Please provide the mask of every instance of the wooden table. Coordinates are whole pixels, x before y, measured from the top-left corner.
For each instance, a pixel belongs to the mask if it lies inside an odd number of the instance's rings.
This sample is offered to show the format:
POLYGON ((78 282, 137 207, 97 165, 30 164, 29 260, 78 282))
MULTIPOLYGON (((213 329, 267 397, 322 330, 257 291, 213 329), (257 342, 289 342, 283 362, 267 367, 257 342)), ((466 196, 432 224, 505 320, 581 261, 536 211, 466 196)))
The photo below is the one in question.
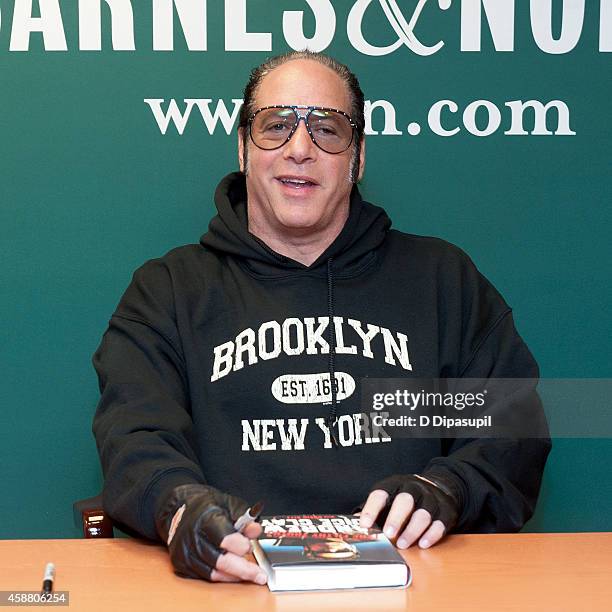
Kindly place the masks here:
POLYGON ((243 584, 212 584, 174 576, 165 548, 132 539, 84 540, 34 540, 0 541, 0 591, 40 589, 45 563, 52 560, 57 566, 55 589, 70 591, 70 607, 61 609, 94 612, 101 610, 136 612, 140 610, 213 611, 255 610, 324 612, 389 610, 406 609, 414 612, 436 610, 489 612, 498 610, 583 611, 612 609, 612 533, 558 533, 552 534, 456 535, 429 550, 410 549, 402 552, 412 569, 414 578, 411 588, 400 590, 370 590, 324 593, 295 593, 271 594, 266 587, 243 584))

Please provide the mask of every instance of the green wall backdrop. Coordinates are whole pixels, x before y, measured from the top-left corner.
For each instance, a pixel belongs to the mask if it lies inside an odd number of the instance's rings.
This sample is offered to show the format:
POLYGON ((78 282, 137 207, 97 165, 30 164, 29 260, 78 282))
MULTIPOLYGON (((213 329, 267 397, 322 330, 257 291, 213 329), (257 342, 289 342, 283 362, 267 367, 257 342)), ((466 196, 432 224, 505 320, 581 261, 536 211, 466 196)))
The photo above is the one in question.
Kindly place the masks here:
MULTIPOLYGON (((102 481, 90 424, 97 400, 97 382, 90 360, 111 314, 135 267, 177 245, 198 241, 214 211, 212 194, 218 180, 237 165, 235 128, 228 136, 220 123, 211 135, 195 106, 181 135, 172 121, 163 135, 147 100, 164 99, 160 113, 175 99, 177 112, 186 110, 185 99, 223 100, 230 113, 251 68, 267 56, 291 49, 283 29, 284 11, 304 11, 304 36, 334 34, 325 51, 348 63, 359 76, 368 101, 384 100, 395 109, 398 135, 370 134, 367 139, 367 170, 361 188, 368 199, 385 207, 399 230, 442 237, 464 248, 514 308, 518 328, 537 358, 544 378, 611 378, 611 191, 612 1, 487 1, 480 36, 476 35, 478 1, 233 1, 103 1, 100 21, 90 9, 100 2, 0 0, 0 231, 2 236, 0 438, 0 538, 73 537, 71 501, 98 493, 102 481), (416 16, 413 35, 424 45, 445 44, 426 57, 409 35, 386 55, 369 55, 359 50, 355 22, 347 32, 347 20, 363 7, 362 34, 372 46, 385 47, 399 40, 388 16, 416 16), (534 111, 524 112, 525 136, 506 134, 512 123, 510 101, 562 101, 566 107, 548 112, 546 134, 534 135, 534 111), (178 5, 193 9, 184 26, 174 10, 174 50, 156 50, 152 9, 178 5), (454 100, 458 111, 445 107, 440 116, 443 129, 462 128, 455 136, 441 136, 427 111, 440 100, 454 100), (243 7, 248 33, 271 33, 271 43, 250 37, 251 50, 230 50, 239 43, 243 7), (475 126, 463 110, 476 100, 489 101, 474 114, 475 126), (489 135, 478 136, 495 117, 498 109, 501 125, 489 135), (198 32, 206 32, 206 50, 193 50, 198 44, 198 32), (422 126, 418 136, 406 133, 411 121, 422 126), (96 25, 101 26, 100 50, 94 50, 96 25), (132 33, 135 50, 120 50, 132 33), (133 28, 124 12, 131 7, 133 28)), ((612 505, 611 439, 555 439, 537 512, 527 529, 538 531, 610 530, 612 505)), ((384 130, 384 107, 372 111, 372 132, 384 130)), ((155 16, 158 30, 172 31, 161 12, 155 16)))

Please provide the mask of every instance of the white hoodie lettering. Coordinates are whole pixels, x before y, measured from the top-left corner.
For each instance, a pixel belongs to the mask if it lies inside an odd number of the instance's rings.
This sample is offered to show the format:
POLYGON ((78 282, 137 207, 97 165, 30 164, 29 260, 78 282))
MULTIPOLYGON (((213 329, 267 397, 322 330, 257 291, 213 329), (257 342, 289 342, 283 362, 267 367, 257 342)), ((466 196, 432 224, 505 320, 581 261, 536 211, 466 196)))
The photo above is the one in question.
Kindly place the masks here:
MULTIPOLYGON (((215 346, 213 350, 214 355, 211 382, 219 380, 232 372, 257 363, 259 359, 270 360, 284 355, 289 356, 328 354, 330 350, 328 340, 324 339, 324 335, 329 333, 329 317, 320 317, 316 319, 312 317, 301 319, 292 316, 281 322, 273 321, 264 322, 257 330, 247 328, 239 332, 234 339, 215 346)), ((375 359, 375 352, 381 355, 387 364, 400 367, 406 370, 412 370, 408 348, 408 336, 404 333, 392 331, 384 327, 351 319, 345 321, 344 317, 334 316, 333 323, 336 340, 336 354, 360 355, 370 359, 375 359)))

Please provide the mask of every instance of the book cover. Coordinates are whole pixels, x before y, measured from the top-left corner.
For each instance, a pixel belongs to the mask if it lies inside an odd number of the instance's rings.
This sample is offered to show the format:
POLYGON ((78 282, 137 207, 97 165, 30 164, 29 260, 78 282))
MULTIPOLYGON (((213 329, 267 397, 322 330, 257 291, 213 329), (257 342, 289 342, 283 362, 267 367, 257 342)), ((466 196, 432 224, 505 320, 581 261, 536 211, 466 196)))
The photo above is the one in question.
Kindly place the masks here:
POLYGON ((256 542, 255 557, 268 574, 270 590, 298 590, 405 586, 409 583, 410 573, 408 566, 386 536, 377 528, 366 528, 359 526, 359 517, 348 515, 290 515, 264 517, 261 521, 263 532, 256 542))

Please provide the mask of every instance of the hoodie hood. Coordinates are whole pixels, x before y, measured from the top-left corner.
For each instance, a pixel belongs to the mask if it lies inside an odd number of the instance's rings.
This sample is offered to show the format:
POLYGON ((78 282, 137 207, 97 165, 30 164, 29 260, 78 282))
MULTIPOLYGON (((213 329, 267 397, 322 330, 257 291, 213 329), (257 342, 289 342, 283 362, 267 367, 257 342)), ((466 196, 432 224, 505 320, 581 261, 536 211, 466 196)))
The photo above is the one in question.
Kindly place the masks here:
POLYGON ((296 272, 305 271, 323 276, 327 275, 327 261, 333 257, 336 278, 353 275, 374 258, 376 249, 382 244, 391 225, 391 221, 383 209, 366 202, 361 198, 358 188, 354 186, 351 194, 349 216, 341 232, 328 248, 309 266, 275 252, 262 241, 248 231, 246 179, 242 173, 231 173, 220 182, 215 193, 215 204, 219 213, 210 221, 208 232, 201 237, 200 242, 204 247, 241 259, 254 273, 265 276, 284 276, 290 271, 296 272))

